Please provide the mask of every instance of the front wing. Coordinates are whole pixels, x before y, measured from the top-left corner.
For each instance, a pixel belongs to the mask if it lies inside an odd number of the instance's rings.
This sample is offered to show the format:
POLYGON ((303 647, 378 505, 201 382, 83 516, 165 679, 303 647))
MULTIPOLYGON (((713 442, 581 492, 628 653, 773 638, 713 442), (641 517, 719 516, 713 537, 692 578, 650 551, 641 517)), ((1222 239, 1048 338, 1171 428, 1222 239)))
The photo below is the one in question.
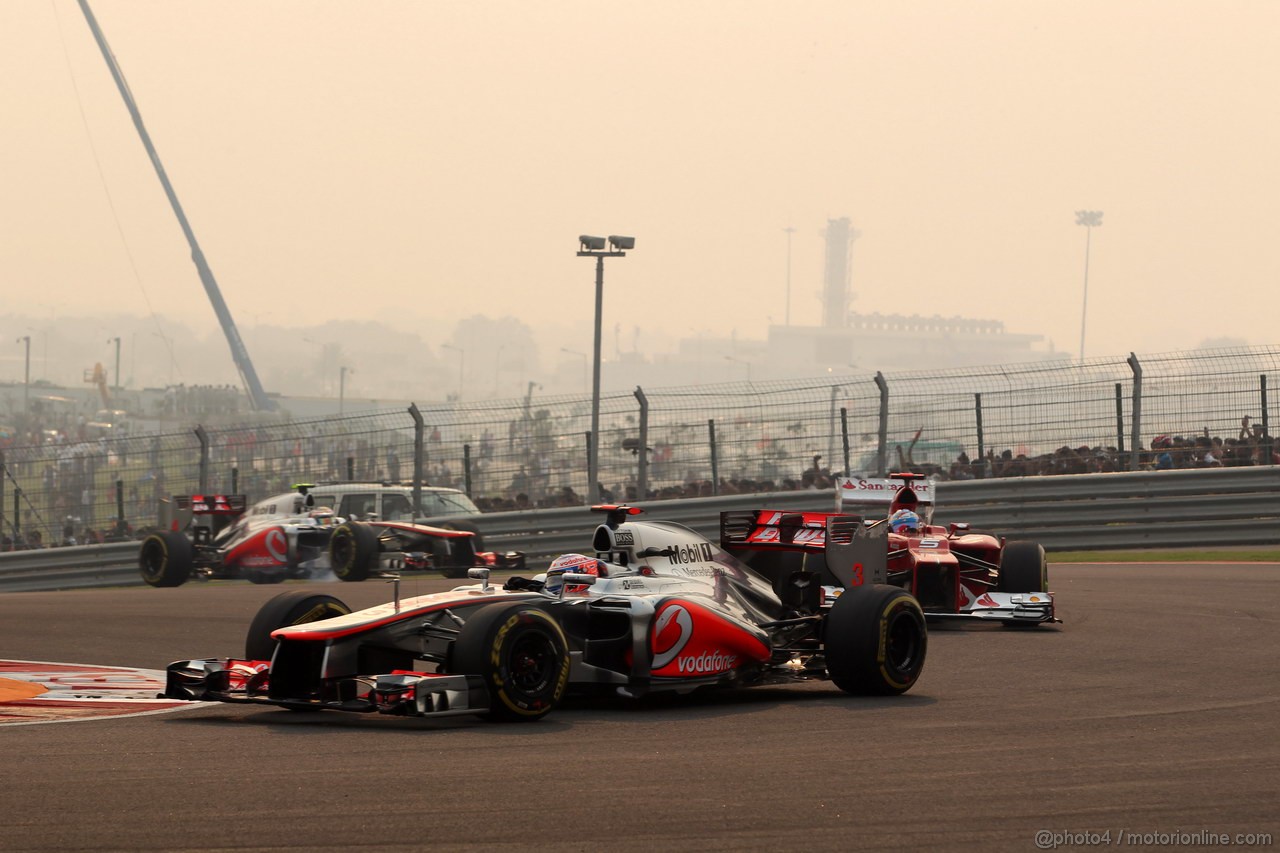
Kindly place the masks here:
POLYGON ((309 700, 274 698, 270 695, 269 662, 231 659, 200 659, 174 662, 167 667, 166 689, 160 698, 266 705, 302 710, 334 710, 420 717, 438 717, 482 713, 489 709, 489 695, 481 676, 397 671, 386 674, 335 679, 325 684, 319 699, 309 700))
MULTIPOLYGON (((986 592, 976 599, 970 601, 958 611, 943 611, 924 607, 926 619, 935 620, 968 620, 1000 622, 1014 624, 1035 624, 1061 622, 1056 618, 1053 594, 1046 592, 1024 593, 986 592)), ((843 590, 839 587, 823 586, 823 607, 830 606, 843 590)))
POLYGON ((970 601, 957 612, 935 612, 925 609, 926 618, 966 619, 1031 624, 1061 621, 1056 619, 1053 595, 1048 592, 1010 593, 993 591, 984 593, 976 599, 970 601))

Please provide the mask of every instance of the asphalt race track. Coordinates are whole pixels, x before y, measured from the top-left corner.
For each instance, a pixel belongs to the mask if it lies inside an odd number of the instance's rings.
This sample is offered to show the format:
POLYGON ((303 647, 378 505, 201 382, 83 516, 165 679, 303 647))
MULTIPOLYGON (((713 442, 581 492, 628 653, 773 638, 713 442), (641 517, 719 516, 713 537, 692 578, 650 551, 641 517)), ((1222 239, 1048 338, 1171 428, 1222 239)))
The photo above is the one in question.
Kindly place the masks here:
MULTIPOLYGON (((1122 565, 1053 566, 1062 626, 1025 632, 985 626, 931 629, 927 669, 912 694, 894 699, 849 698, 823 683, 591 706, 574 701, 536 724, 495 725, 470 717, 432 721, 290 711, 210 704, 153 716, 0 728, 4 773, 0 843, 1 850, 494 850, 659 850, 1036 849, 1036 832, 1269 833, 1280 840, 1280 565, 1122 565)), ((242 653, 245 627, 261 602, 281 589, 232 582, 179 587, 0 595, 0 658, 162 668, 173 659, 242 653)), ((358 607, 390 598, 390 586, 374 582, 316 585, 358 607)), ((449 587, 453 581, 405 581, 405 596, 449 587)))

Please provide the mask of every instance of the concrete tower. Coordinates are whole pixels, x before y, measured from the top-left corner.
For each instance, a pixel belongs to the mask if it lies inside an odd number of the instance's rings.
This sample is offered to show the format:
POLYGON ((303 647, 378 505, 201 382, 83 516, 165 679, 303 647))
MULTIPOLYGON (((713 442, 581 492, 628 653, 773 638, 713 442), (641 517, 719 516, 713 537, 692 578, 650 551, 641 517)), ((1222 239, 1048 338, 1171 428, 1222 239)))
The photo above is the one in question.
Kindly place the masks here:
POLYGON ((825 238, 826 250, 823 294, 822 326, 826 328, 847 328, 849 324, 849 306, 852 299, 850 269, 850 260, 853 243, 862 233, 851 227, 849 217, 828 220, 825 238))

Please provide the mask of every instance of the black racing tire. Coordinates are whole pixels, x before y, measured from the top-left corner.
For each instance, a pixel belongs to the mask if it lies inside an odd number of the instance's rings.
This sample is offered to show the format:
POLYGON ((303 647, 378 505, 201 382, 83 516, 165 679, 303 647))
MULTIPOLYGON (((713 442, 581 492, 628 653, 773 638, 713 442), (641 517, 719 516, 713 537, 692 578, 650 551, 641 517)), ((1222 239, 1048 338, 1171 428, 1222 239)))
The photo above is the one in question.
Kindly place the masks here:
POLYGON ((161 531, 147 536, 142 542, 139 553, 139 567, 141 576, 146 583, 154 587, 175 587, 181 585, 190 577, 193 567, 193 547, 191 541, 183 534, 176 531, 161 531))
POLYGON ((248 660, 271 660, 277 642, 271 638, 271 633, 279 628, 319 621, 350 613, 352 609, 338 598, 329 595, 317 594, 304 590, 292 590, 276 595, 264 603, 252 621, 246 636, 245 655, 248 660))
POLYGON ((437 568, 443 577, 453 579, 467 578, 469 569, 475 564, 464 564, 454 560, 452 555, 453 549, 448 542, 438 539, 430 540, 433 567, 437 568))
POLYGON ((377 533, 369 524, 359 522, 349 521, 338 526, 331 535, 328 546, 331 570, 339 580, 352 582, 365 580, 377 569, 380 551, 377 533))
POLYGON ((828 674, 837 687, 848 693, 862 695, 894 695, 906 692, 916 683, 922 671, 927 651, 927 629, 923 611, 914 597, 900 587, 879 584, 845 589, 826 616, 824 631, 825 656, 828 674))
POLYGON ((484 550, 483 537, 477 525, 469 521, 451 520, 452 521, 436 523, 432 525, 443 529, 452 530, 459 530, 473 533, 473 543, 475 551, 479 552, 484 550))
POLYGON ((1048 569, 1046 556, 1043 547, 1036 542, 1026 541, 1014 541, 1006 543, 1001 555, 997 586, 997 591, 1009 593, 1048 592, 1048 569))
POLYGON ((567 640, 561 626, 546 610, 523 603, 496 603, 481 607, 468 617, 452 649, 450 672, 482 676, 490 698, 487 718, 496 721, 533 721, 543 717, 559 704, 567 687, 570 668, 567 640))

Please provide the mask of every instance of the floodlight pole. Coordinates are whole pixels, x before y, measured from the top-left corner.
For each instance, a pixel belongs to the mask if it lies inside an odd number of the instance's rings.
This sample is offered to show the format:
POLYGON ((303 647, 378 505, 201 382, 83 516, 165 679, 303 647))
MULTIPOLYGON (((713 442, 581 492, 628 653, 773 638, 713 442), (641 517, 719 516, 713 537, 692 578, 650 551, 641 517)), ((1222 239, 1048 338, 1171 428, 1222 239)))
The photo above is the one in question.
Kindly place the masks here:
POLYGON ((1081 334, 1080 339, 1079 360, 1082 365, 1085 358, 1085 338, 1087 314, 1087 298, 1089 259, 1092 227, 1101 227, 1103 211, 1080 210, 1075 212, 1077 225, 1086 227, 1086 247, 1084 271, 1084 280, 1082 304, 1081 334))
POLYGON ((797 230, 793 227, 789 226, 783 229, 787 236, 786 298, 785 311, 785 325, 790 327, 791 297, 791 267, 792 235, 797 230))
POLYGON ((17 340, 25 344, 24 390, 24 414, 29 414, 30 410, 29 396, 30 388, 30 335, 25 335, 17 340))
POLYGON ((117 336, 107 341, 109 343, 114 342, 115 346, 115 370, 113 374, 114 384, 114 388, 118 391, 122 386, 120 379, 120 364, 121 338, 117 336))
POLYGON ((617 249, 605 250, 595 250, 586 248, 586 242, 577 253, 577 257, 592 257, 596 259, 593 364, 590 445, 588 453, 588 497, 590 505, 598 503, 600 498, 598 476, 599 420, 601 372, 602 307, 603 303, 603 262, 605 257, 625 257, 625 252, 617 249))

